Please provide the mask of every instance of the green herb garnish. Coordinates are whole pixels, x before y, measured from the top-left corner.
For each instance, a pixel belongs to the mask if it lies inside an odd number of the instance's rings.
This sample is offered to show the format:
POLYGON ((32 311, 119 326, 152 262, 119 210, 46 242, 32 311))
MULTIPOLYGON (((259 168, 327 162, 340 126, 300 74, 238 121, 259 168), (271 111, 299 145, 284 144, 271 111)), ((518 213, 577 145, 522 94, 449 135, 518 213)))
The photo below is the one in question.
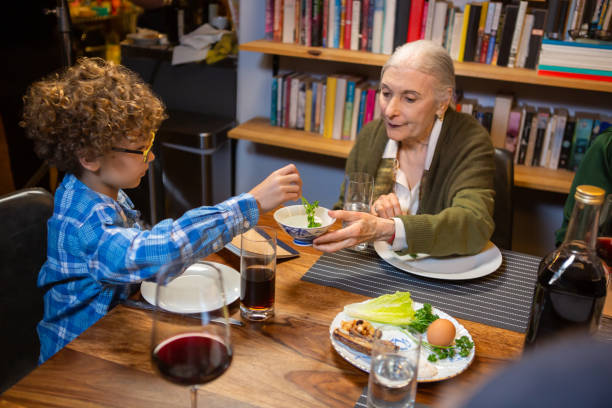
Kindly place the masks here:
POLYGON ((432 306, 428 303, 424 303, 421 309, 416 310, 413 322, 407 325, 410 327, 420 333, 424 333, 428 327, 431 323, 439 318, 438 316, 432 313, 432 306))
POLYGON ((308 222, 308 228, 319 227, 321 226, 321 223, 317 223, 315 220, 315 213, 316 207, 317 209, 319 205, 319 201, 315 201, 311 204, 303 197, 301 198, 302 202, 302 203, 305 208, 308 222))
MULTIPOLYGON (((455 345, 443 347, 433 345, 423 340, 421 342, 422 346, 432 353, 427 357, 428 361, 433 362, 444 359, 454 357, 457 353, 462 357, 467 357, 474 345, 467 336, 463 336, 455 340, 455 345)), ((413 341, 417 342, 416 338, 410 330, 402 329, 402 332, 411 337, 413 341)))

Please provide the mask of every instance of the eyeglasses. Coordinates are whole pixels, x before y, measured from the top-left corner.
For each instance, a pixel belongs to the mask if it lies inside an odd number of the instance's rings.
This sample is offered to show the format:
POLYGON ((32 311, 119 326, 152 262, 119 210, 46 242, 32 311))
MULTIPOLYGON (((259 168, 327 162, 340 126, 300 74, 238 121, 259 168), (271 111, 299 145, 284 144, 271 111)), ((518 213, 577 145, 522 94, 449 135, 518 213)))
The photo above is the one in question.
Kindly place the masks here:
POLYGON ((139 150, 123 148, 113 147, 112 146, 111 150, 117 152, 123 152, 135 154, 140 154, 143 156, 143 160, 146 164, 148 157, 153 145, 155 137, 155 133, 151 131, 151 138, 149 144, 146 148, 145 150, 139 150))

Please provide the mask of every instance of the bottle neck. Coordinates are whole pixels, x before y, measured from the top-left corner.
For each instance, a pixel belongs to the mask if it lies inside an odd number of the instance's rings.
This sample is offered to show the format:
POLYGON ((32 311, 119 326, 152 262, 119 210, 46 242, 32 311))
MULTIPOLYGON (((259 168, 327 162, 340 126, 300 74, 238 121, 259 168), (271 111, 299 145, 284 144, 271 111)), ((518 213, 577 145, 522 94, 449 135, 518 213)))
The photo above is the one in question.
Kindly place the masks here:
POLYGON ((572 242, 582 242, 589 249, 594 250, 595 248, 597 238, 598 224, 601 206, 600 204, 586 204, 577 200, 574 206, 573 211, 571 216, 563 245, 572 245, 572 242))

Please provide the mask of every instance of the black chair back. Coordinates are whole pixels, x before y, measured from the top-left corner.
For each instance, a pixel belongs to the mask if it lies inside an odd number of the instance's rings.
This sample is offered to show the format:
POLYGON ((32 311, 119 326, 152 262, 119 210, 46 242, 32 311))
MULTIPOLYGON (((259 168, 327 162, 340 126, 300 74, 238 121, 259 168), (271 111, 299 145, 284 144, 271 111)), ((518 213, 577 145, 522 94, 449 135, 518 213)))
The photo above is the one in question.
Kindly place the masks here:
POLYGON ((494 244, 500 248, 510 250, 512 246, 513 206, 512 192, 514 181, 514 170, 513 155, 505 149, 495 148, 495 163, 496 167, 494 184, 495 194, 495 200, 494 215, 495 229, 491 239, 494 244))
POLYGON ((43 315, 43 301, 42 292, 36 285, 38 273, 46 258, 47 222, 53 211, 53 196, 41 187, 17 191, 0 197, 0 348, 3 356, 0 360, 0 394, 36 367, 40 348, 36 327, 43 315))

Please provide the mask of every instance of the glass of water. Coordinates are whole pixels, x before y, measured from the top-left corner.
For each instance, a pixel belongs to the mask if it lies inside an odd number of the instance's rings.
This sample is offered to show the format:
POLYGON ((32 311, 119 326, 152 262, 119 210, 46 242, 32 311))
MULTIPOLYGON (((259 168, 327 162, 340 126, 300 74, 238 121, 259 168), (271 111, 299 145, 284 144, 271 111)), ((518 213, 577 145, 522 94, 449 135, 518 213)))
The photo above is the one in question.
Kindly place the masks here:
MULTIPOLYGON (((350 211, 367 212, 369 213, 373 194, 374 184, 374 179, 372 175, 364 172, 354 172, 346 174, 345 181, 344 210, 350 211)), ((361 243, 352 248, 355 250, 365 250, 367 247, 367 243, 361 243)))
POLYGON ((416 394, 418 367, 421 345, 421 337, 418 333, 414 335, 415 342, 403 343, 398 351, 390 350, 387 343, 375 341, 372 353, 368 387, 367 406, 371 408, 410 408, 414 407, 416 394))

